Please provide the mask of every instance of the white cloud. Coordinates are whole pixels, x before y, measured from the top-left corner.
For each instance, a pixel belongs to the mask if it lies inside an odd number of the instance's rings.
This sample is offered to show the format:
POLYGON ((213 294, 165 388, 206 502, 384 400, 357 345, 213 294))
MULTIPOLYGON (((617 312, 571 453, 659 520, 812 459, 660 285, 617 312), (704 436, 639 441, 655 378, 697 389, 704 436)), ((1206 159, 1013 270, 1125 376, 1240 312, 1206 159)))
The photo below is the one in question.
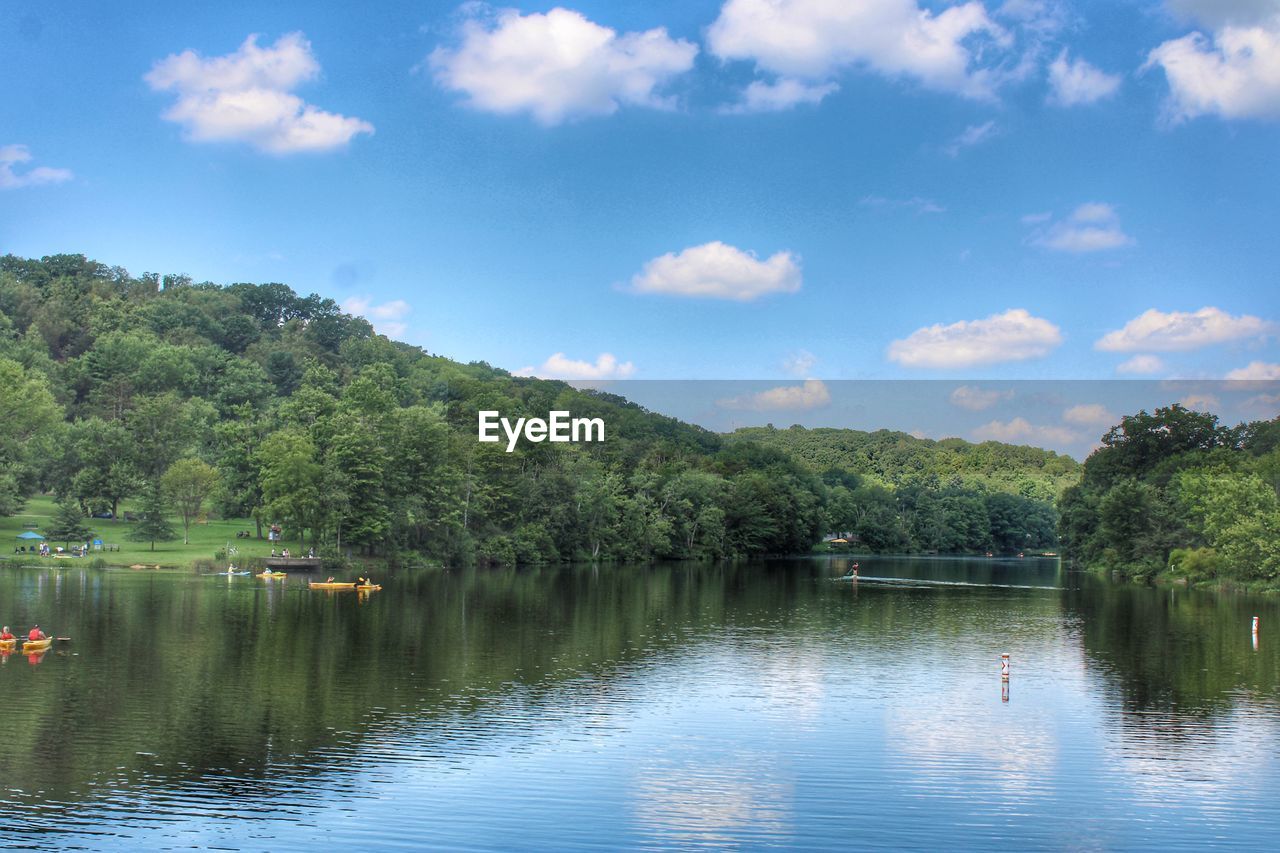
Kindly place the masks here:
POLYGON ((1162 352, 1191 350, 1219 343, 1263 336, 1276 330, 1275 324, 1250 315, 1233 316, 1215 307, 1205 307, 1193 312, 1162 312, 1153 308, 1130 321, 1121 329, 1107 333, 1095 343, 1095 348, 1102 351, 1125 352, 1145 350, 1162 352))
POLYGON ((816 104, 839 89, 838 85, 831 83, 809 83, 791 78, 784 77, 772 82, 757 80, 750 83, 744 91, 742 100, 725 108, 723 112, 740 114, 782 111, 801 104, 816 104))
POLYGON ((1065 48, 1049 66, 1050 102, 1063 106, 1070 106, 1090 104, 1111 96, 1120 88, 1121 76, 1106 73, 1081 59, 1069 60, 1065 48))
POLYGON ((33 159, 26 145, 13 144, 0 147, 0 190, 61 183, 71 180, 73 176, 71 170, 41 166, 28 169, 22 172, 15 172, 14 166, 28 163, 33 159))
POLYGON ((750 301, 770 293, 793 293, 801 288, 801 270, 797 259, 788 251, 779 251, 763 262, 753 254, 718 241, 713 242, 685 249, 678 253, 667 253, 646 263, 641 271, 631 279, 631 287, 636 292, 750 301))
POLYGON ((919 329, 904 339, 892 342, 887 350, 889 359, 906 367, 921 368, 959 368, 1044 357, 1061 343, 1063 338, 1059 328, 1047 320, 1035 317, 1023 309, 1011 309, 1003 313, 974 321, 961 321, 948 325, 937 324, 919 329))
POLYGON ((176 93, 177 101, 163 114, 165 119, 184 126, 188 140, 200 142, 241 141, 272 153, 327 150, 346 145, 356 134, 373 133, 374 127, 366 121, 325 111, 306 103, 290 90, 319 76, 320 68, 303 33, 297 32, 280 37, 269 49, 257 46, 257 35, 250 35, 235 53, 206 59, 189 50, 158 61, 144 77, 153 90, 176 93))
POLYGON ((622 105, 667 108, 672 102, 657 91, 691 67, 699 48, 687 41, 671 39, 663 28, 621 34, 586 18, 579 12, 556 7, 549 12, 523 15, 516 9, 499 10, 491 20, 469 19, 462 25, 461 42, 456 48, 437 47, 427 59, 439 86, 465 94, 470 104, 477 109, 503 114, 527 113, 547 126, 575 118, 612 114, 622 105))
POLYGON ((377 332, 393 339, 401 338, 407 329, 407 324, 403 319, 412 312, 412 307, 403 300, 395 300, 375 305, 370 297, 364 296, 353 296, 343 302, 340 307, 345 313, 362 316, 373 324, 377 332))
POLYGON ((1217 397, 1211 394, 1207 394, 1191 393, 1178 401, 1183 407, 1195 411, 1208 413, 1221 408, 1221 402, 1217 397))
POLYGON ((1008 48, 1012 38, 988 16, 981 2, 968 2, 936 12, 919 6, 916 0, 861 0, 855 3, 844 0, 727 0, 707 32, 707 44, 713 55, 725 60, 748 60, 767 73, 800 80, 826 81, 847 67, 864 68, 888 77, 910 79, 927 88, 975 98, 991 98, 998 79, 997 69, 985 62, 993 48, 1008 48))
POLYGON ((1110 426, 1119 422, 1120 418, 1110 411, 1103 404, 1080 404, 1068 408, 1063 415, 1063 420, 1070 424, 1081 426, 1110 426))
POLYGON ((1270 419, 1280 415, 1280 394, 1260 394, 1249 398, 1239 407, 1249 411, 1262 413, 1265 419, 1270 419))
POLYGON ((1217 115, 1226 119, 1258 118, 1263 119, 1280 119, 1280 13, 1268 20, 1252 26, 1225 26, 1214 34, 1212 41, 1201 33, 1192 33, 1178 39, 1167 41, 1150 52, 1144 69, 1159 65, 1163 69, 1171 89, 1165 107, 1165 119, 1174 124, 1205 115, 1217 115))
POLYGON ((1267 363, 1260 361, 1254 361, 1245 367, 1230 371, 1226 375, 1226 380, 1280 380, 1280 364, 1267 363))
POLYGON ((1212 29, 1228 24, 1245 25, 1262 22, 1280 13, 1280 0, 1165 0, 1165 4, 1177 18, 1195 20, 1212 29))
MULTIPOLYGON (((1135 241, 1121 229, 1118 215, 1110 204, 1091 202, 1080 205, 1067 219, 1045 225, 1034 232, 1031 237, 1031 243, 1053 250, 1075 253, 1085 253, 1115 249, 1131 245, 1135 241)), ((1034 224, 1035 220, 1024 216, 1023 221, 1034 224)))
POLYGON ((938 214, 946 212, 946 208, 932 200, 916 196, 903 199, 893 199, 880 196, 865 196, 859 202, 860 206, 875 208, 900 209, 907 209, 919 214, 938 214))
POLYGON ((757 393, 719 400, 717 406, 727 409, 758 411, 798 410, 808 410, 825 406, 830 403, 830 394, 825 384, 821 380, 810 379, 797 386, 781 386, 757 393))
POLYGON ((949 397, 950 404, 972 411, 981 411, 989 408, 1004 400, 1012 399, 1015 393, 1011 390, 999 391, 971 386, 959 386, 953 390, 949 397))
POLYGON ((994 420, 976 428, 971 435, 976 441, 996 441, 1004 443, 1019 444, 1034 443, 1041 446, 1048 445, 1060 446, 1073 444, 1081 440, 1081 436, 1071 429, 1062 426, 1036 425, 1021 417, 1017 417, 1010 421, 1004 422, 994 420))
POLYGON ((957 157, 965 149, 976 146, 997 136, 999 132, 995 121, 991 120, 978 125, 970 125, 942 149, 950 156, 957 157))
POLYGON ((1118 373, 1124 374, 1147 375, 1166 371, 1167 367, 1163 360, 1156 356, 1147 354, 1138 354, 1118 365, 1116 369, 1118 373))
POLYGON ((816 356, 805 350, 799 350, 785 357, 782 365, 784 372, 797 377, 805 377, 809 375, 813 367, 817 362, 816 356))
POLYGON ((535 376, 546 379, 580 380, 624 379, 634 375, 635 367, 631 361, 619 362, 613 354, 605 352, 599 355, 594 363, 588 361, 568 359, 563 352, 557 352, 550 356, 542 365, 537 367, 529 366, 514 372, 518 376, 535 376))

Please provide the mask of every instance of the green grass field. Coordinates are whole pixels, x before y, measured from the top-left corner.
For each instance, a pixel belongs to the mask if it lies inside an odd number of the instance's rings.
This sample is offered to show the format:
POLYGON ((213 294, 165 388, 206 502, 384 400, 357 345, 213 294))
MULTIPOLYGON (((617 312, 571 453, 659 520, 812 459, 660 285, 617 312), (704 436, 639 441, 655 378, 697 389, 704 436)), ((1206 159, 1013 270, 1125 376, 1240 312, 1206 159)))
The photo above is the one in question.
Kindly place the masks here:
MULTIPOLYGON (((17 547, 31 544, 16 538, 18 534, 31 529, 42 534, 56 510, 52 497, 40 496, 29 500, 23 510, 15 516, 0 518, 0 558, 64 565, 75 565, 100 558, 110 565, 158 565, 168 568, 187 568, 197 559, 213 560, 216 552, 230 544, 236 551, 233 561, 270 556, 273 545, 266 540, 236 538, 236 531, 256 532, 252 519, 211 519, 205 524, 191 524, 189 544, 183 545, 181 520, 175 517, 170 520, 179 538, 175 541, 156 543, 153 552, 149 543, 133 541, 126 537, 134 525, 121 519, 86 519, 86 523, 93 532, 93 537, 104 541, 103 552, 91 552, 88 558, 54 559, 14 553, 17 547), (119 551, 107 551, 104 546, 119 546, 119 551)), ((137 510, 132 503, 121 504, 121 515, 126 509, 137 510)), ((300 552, 299 544, 286 542, 285 546, 300 552)), ((64 542, 49 540, 50 546, 65 546, 64 542)))

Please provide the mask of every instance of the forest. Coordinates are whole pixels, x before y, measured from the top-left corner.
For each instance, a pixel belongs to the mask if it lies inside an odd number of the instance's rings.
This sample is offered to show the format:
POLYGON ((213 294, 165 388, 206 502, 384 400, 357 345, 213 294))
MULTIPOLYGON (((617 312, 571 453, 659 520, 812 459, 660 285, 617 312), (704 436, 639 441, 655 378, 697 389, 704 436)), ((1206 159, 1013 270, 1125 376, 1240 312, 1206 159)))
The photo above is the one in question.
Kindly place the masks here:
MULTIPOLYGON (((364 319, 344 313, 332 299, 299 295, 285 284, 198 283, 182 275, 131 274, 75 254, 34 259, 0 257, 0 515, 12 515, 34 494, 55 495, 60 505, 51 533, 82 533, 91 515, 119 517, 127 505, 137 538, 176 538, 208 515, 248 520, 256 537, 279 524, 287 540, 329 555, 419 556, 457 564, 613 560, 704 559, 808 552, 827 531, 849 532, 865 550, 954 553, 1012 552, 1055 546, 1058 493, 1079 479, 1081 467, 1068 457, 1033 448, 947 439, 936 443, 893 432, 752 428, 722 436, 645 409, 614 394, 511 374, 482 362, 463 364, 378 335, 364 319), (563 410, 607 421, 609 440, 592 445, 520 444, 515 452, 475 441, 477 412, 483 408, 519 417, 563 410)), ((1083 488, 1093 488, 1088 467, 1071 505, 1077 516, 1083 488)), ((1079 541, 1079 523, 1064 520, 1062 529, 1079 541)))
POLYGON ((1102 445, 1085 461, 1080 482, 1065 491, 1059 504, 1061 541, 1066 554, 1090 567, 1140 581, 1160 578, 1234 585, 1274 586, 1280 575, 1280 418, 1226 427, 1214 415, 1192 411, 1176 404, 1125 417, 1102 438, 1102 445))

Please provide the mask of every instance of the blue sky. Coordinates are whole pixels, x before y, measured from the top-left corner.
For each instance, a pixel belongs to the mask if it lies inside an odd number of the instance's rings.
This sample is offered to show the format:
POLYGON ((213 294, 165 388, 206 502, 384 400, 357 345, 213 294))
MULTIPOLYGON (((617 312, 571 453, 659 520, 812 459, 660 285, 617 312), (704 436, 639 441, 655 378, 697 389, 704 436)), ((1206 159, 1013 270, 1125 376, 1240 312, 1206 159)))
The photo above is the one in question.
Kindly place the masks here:
POLYGON ((0 251, 30 256, 76 251, 135 272, 178 272, 221 283, 277 281, 335 298, 389 334, 447 356, 569 378, 934 379, 1280 378, 1277 284, 1280 252, 1280 0, 991 0, 961 4, 920 0, 730 0, 726 2, 432 3, 158 3, 9 2, 0 15, 0 251))

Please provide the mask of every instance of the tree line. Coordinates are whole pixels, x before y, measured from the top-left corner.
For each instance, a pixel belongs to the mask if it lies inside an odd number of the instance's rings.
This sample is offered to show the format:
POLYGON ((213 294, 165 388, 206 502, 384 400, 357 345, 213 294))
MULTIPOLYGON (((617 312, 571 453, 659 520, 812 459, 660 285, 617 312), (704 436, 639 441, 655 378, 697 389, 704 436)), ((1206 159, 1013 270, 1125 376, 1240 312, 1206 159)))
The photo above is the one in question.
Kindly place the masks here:
POLYGON ((531 563, 562 560, 707 559, 807 551, 825 530, 859 530, 868 547, 886 550, 974 551, 1046 546, 1053 538, 1052 490, 1072 461, 1032 449, 952 441, 943 452, 980 461, 953 477, 905 476, 934 443, 906 447, 871 473, 841 460, 817 467, 797 447, 757 430, 721 436, 645 409, 613 394, 510 374, 481 362, 462 364, 376 334, 364 319, 345 314, 331 298, 299 295, 285 284, 200 284, 184 276, 137 275, 73 254, 31 259, 0 257, 0 514, 14 514, 31 493, 51 493, 61 500, 57 527, 71 527, 88 513, 120 515, 123 501, 137 508, 135 537, 153 541, 176 535, 165 520, 177 514, 184 530, 204 512, 253 520, 259 537, 267 525, 280 524, 288 538, 325 553, 418 554, 453 562, 531 563), (608 423, 608 441, 592 444, 522 444, 513 452, 475 440, 477 412, 483 408, 515 418, 562 410, 608 423))

